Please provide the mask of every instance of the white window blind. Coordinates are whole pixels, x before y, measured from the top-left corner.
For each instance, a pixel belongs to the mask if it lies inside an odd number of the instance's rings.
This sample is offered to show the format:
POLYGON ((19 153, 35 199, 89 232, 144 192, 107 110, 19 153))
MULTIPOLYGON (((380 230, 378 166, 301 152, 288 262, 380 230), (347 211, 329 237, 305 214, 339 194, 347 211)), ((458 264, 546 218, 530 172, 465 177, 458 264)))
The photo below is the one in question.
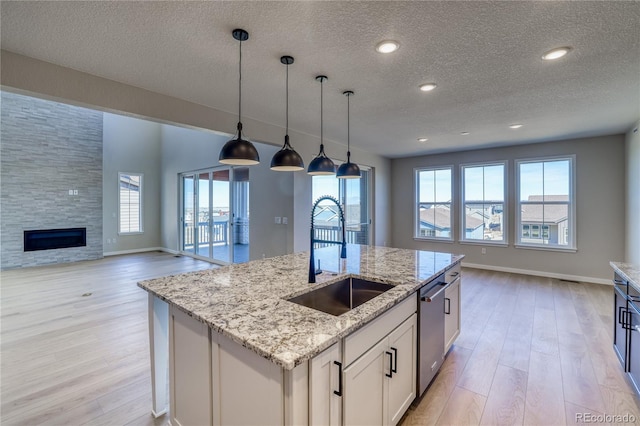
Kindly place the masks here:
POLYGON ((135 233, 139 233, 143 232, 142 215, 142 174, 123 173, 119 173, 119 234, 135 233))

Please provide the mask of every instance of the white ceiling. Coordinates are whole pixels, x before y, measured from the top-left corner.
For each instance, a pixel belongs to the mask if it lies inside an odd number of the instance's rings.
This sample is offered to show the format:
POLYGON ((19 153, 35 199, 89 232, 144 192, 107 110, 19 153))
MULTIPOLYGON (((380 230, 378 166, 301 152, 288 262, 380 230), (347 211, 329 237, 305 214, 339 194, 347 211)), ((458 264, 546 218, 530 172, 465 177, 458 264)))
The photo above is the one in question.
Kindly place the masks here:
MULTIPOLYGON (((346 88, 356 91, 351 100, 351 145, 389 157, 400 157, 447 151, 618 133, 628 130, 640 116, 640 3, 607 1, 587 2, 532 1, 386 2, 326 1, 277 2, 269 1, 131 2, 1 2, 1 47, 10 51, 229 112, 237 112, 238 43, 230 34, 234 28, 244 28, 251 36, 243 45, 243 116, 284 127, 285 119, 285 68, 278 59, 286 53, 296 59, 290 67, 290 128, 319 136, 319 84, 313 77, 324 73, 330 78, 325 84, 325 137, 346 144, 346 88), (570 54, 554 63, 541 60, 542 54, 553 47, 572 45, 570 54), (384 56, 373 49, 383 39, 398 40, 399 51, 384 56), (418 85, 433 80, 438 86, 432 93, 419 92, 418 85), (507 128, 511 123, 525 124, 519 131, 507 128), (416 142, 419 137, 430 138, 426 143, 416 142)), ((247 128, 248 136, 260 139, 247 128)))

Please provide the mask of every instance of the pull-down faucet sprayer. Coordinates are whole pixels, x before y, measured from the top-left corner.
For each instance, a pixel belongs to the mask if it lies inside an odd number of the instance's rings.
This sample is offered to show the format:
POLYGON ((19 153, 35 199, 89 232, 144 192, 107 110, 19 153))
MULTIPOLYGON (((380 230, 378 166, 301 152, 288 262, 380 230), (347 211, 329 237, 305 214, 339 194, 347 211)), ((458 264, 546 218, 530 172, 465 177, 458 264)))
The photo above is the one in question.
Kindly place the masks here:
POLYGON ((344 212, 338 201, 332 196, 325 195, 317 199, 313 205, 311 212, 310 248, 309 279, 309 283, 316 283, 316 273, 314 255, 314 243, 341 244, 341 251, 340 258, 346 258, 345 218, 344 217, 344 212), (341 225, 342 241, 323 240, 315 239, 314 221, 315 217, 315 210, 318 206, 320 202, 327 200, 335 203, 338 208, 339 217, 341 225))

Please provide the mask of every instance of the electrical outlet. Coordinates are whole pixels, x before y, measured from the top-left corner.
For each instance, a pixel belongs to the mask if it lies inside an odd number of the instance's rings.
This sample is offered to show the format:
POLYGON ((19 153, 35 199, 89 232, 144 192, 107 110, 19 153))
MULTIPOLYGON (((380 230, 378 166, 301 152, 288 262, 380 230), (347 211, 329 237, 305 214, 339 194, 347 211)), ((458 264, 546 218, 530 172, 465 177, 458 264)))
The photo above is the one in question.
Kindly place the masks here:
POLYGON ((116 242, 116 238, 113 238, 112 241, 115 245, 116 242))
POLYGON ((107 244, 111 244, 111 240, 109 237, 107 240, 107 244))
POLYGON ((275 217, 275 224, 281 224, 281 219, 283 218, 279 217, 275 217))
POLYGON ((287 217, 283 217, 282 220, 282 224, 287 225, 288 223, 288 219, 287 217))
POLYGON ((486 254, 486 249, 487 248, 483 247, 481 249, 481 254, 484 255, 486 254))
POLYGON ((78 190, 76 189, 73 190, 73 195, 78 195, 78 190))
POLYGON ((68 195, 73 195, 73 190, 71 189, 68 190, 68 195))

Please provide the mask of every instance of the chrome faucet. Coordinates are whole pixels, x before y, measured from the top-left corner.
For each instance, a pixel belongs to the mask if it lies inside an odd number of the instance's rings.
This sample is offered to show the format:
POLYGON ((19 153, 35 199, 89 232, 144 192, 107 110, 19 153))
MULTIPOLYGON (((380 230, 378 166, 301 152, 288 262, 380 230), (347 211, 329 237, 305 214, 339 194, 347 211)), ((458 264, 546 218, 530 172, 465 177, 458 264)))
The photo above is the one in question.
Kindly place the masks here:
POLYGON ((313 205, 311 212, 310 248, 309 279, 309 283, 316 283, 316 273, 314 255, 314 243, 341 244, 341 251, 340 258, 347 258, 346 251, 345 224, 344 212, 337 199, 336 198, 326 195, 317 199, 313 205), (321 240, 315 239, 314 221, 315 215, 315 210, 319 203, 325 200, 332 201, 338 208, 342 234, 342 241, 321 240))

